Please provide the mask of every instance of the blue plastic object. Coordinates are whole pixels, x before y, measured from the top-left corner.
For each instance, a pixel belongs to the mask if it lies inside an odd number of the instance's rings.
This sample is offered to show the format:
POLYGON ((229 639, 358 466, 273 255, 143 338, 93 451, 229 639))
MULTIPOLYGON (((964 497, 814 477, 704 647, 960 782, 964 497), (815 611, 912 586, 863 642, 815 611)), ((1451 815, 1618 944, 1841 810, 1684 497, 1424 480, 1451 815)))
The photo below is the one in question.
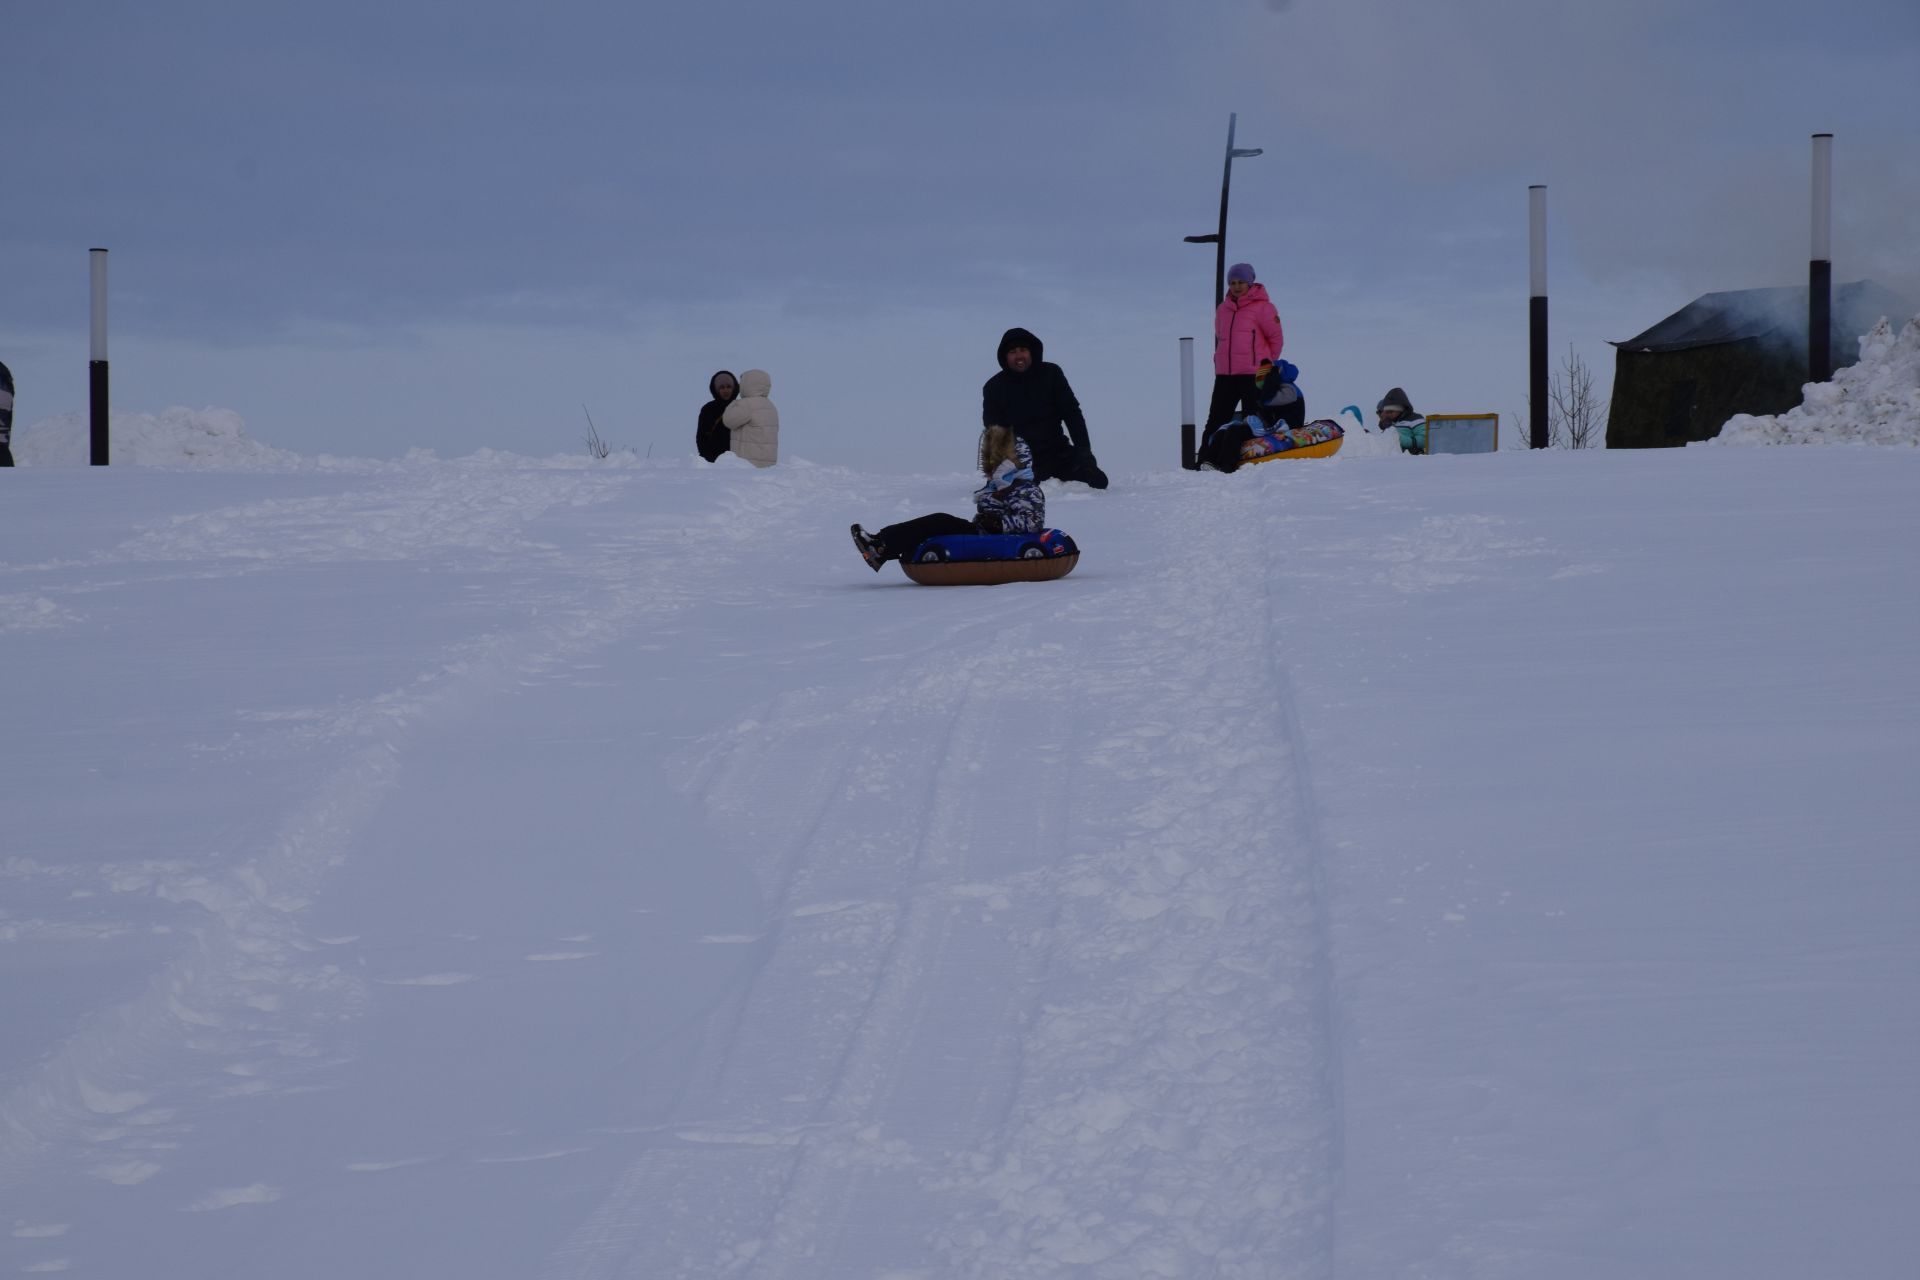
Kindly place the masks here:
POLYGON ((928 539, 920 544, 908 559, 916 563, 956 563, 1029 559, 1045 559, 1077 553, 1078 548, 1071 537, 1056 529, 1048 529, 1037 533, 1017 534, 949 534, 928 539))

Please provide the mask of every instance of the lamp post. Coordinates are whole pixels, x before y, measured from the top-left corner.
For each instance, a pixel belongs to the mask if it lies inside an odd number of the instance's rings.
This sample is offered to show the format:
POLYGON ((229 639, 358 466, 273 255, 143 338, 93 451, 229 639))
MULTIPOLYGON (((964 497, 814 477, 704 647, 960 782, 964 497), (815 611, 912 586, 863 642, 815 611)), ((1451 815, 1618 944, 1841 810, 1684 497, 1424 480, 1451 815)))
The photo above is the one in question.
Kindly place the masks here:
POLYGON ((1234 143, 1238 113, 1231 113, 1227 140, 1218 229, 1214 234, 1183 237, 1187 243, 1212 243, 1216 245, 1216 280, 1215 307, 1224 299, 1225 285, 1225 247, 1232 163, 1235 158, 1247 158, 1262 155, 1260 148, 1235 148, 1234 143))

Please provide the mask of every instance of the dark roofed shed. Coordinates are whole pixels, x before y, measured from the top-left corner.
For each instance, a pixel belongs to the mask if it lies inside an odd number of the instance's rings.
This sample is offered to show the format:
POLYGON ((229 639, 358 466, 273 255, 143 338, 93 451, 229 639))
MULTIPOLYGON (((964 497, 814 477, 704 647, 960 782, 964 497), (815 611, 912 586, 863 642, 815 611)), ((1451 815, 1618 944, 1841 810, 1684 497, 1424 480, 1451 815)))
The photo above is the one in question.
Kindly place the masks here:
MULTIPOLYGON (((1807 375, 1808 289, 1802 286, 1708 293, 1632 339, 1616 343, 1616 368, 1606 437, 1610 448, 1666 447, 1714 438, 1728 419, 1738 414, 1778 414, 1799 405, 1807 375)), ((1860 337, 1884 316, 1898 323, 1915 314, 1914 305, 1871 281, 1857 281, 1835 287, 1832 311, 1831 348, 1836 369, 1858 362, 1860 337)))

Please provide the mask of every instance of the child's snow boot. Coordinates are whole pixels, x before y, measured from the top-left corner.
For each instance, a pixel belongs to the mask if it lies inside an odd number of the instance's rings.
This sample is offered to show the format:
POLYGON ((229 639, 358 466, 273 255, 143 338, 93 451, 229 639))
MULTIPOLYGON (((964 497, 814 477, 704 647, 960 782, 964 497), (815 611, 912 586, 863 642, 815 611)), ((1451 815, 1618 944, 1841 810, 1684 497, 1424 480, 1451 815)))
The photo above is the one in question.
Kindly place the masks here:
POLYGON ((851 526, 851 536, 863 559, 877 574, 887 561, 879 544, 856 523, 851 526))

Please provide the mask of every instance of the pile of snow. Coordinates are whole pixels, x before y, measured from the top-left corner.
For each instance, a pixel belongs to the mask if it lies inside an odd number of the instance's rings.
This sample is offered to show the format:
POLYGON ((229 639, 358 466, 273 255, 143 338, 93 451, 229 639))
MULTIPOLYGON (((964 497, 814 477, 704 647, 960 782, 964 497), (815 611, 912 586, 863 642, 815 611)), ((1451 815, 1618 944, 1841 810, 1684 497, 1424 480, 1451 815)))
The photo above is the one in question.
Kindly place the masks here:
MULTIPOLYGON (((171 407, 158 414, 113 412, 109 416, 109 464, 239 471, 276 471, 312 467, 311 459, 249 439, 241 415, 229 409, 171 407)), ((89 421, 81 412, 69 411, 30 425, 17 434, 13 448, 21 466, 88 466, 91 454, 89 421)))
POLYGON ((1715 443, 1750 445, 1866 444, 1920 446, 1920 317, 1914 318, 1896 338, 1884 317, 1861 341, 1861 358, 1854 366, 1838 371, 1830 382, 1806 385, 1803 404, 1779 416, 1735 415, 1723 427, 1715 443))
MULTIPOLYGON (((415 447, 396 459, 373 459, 304 454, 270 446, 248 437, 242 415, 230 409, 170 407, 159 413, 110 413, 109 465, 224 472, 369 471, 442 463, 437 451, 415 447)), ((87 417, 77 410, 54 415, 16 431, 12 451, 22 467, 85 467, 91 462, 90 427, 87 417)), ((630 449, 618 450, 601 459, 583 453, 534 457, 483 447, 459 460, 472 466, 574 470, 594 470, 689 465, 688 459, 647 459, 630 449)), ((721 464, 751 469, 751 464, 723 454, 721 464)))
POLYGON ((1384 431, 1373 425, 1355 421, 1354 416, 1343 411, 1334 416, 1345 432, 1340 455, 1349 459, 1360 456, 1375 457, 1404 456, 1397 431, 1384 431))

